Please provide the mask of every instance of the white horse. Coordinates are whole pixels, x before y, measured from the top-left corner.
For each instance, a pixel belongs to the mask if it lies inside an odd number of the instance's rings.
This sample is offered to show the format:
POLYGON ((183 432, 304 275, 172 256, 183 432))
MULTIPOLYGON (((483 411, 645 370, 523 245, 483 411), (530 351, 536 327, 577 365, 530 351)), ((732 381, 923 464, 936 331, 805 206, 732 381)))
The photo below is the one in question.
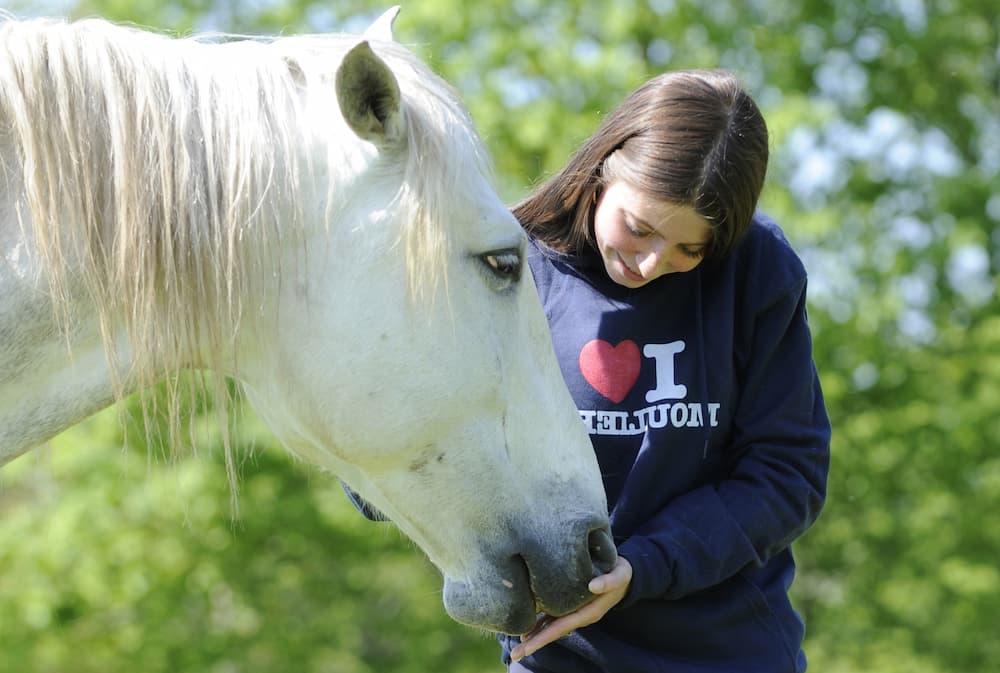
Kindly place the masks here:
MULTIPOLYGON (((4 20, 0 26, 0 452, 0 465, 120 398, 192 369, 238 380, 252 405, 291 453, 343 478, 420 546, 443 573, 446 610, 458 621, 508 633, 526 632, 540 612, 563 615, 588 600, 588 579, 614 561, 604 494, 590 443, 559 373, 531 276, 522 267, 525 236, 491 186, 488 157, 466 113, 450 88, 390 36, 393 10, 362 38, 330 35, 259 40, 178 39, 98 21, 4 20)), ((175 402, 167 406, 174 427, 181 411, 175 402)))

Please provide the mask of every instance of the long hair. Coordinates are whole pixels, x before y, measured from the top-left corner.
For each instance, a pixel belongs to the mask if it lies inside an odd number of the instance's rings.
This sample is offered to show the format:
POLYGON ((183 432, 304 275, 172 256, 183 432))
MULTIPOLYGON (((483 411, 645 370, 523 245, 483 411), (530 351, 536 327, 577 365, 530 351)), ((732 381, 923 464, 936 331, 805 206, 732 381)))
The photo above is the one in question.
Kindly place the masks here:
POLYGON ((707 257, 725 256, 747 231, 764 183, 768 159, 768 130, 759 109, 735 76, 723 70, 667 72, 641 85, 607 116, 596 133, 585 142, 564 168, 514 207, 514 213, 528 233, 556 250, 578 253, 593 245, 593 210, 602 190, 609 182, 620 179, 660 200, 691 207, 713 227, 707 257))

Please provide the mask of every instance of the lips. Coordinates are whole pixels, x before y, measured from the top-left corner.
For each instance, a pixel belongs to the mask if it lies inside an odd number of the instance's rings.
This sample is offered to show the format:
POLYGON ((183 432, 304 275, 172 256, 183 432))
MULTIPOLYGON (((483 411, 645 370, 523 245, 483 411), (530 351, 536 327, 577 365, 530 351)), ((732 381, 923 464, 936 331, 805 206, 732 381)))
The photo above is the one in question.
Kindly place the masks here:
POLYGON ((531 587, 527 568, 521 558, 513 558, 501 571, 501 581, 473 583, 454 580, 446 576, 444 583, 444 604, 449 615, 458 622, 491 631, 516 635, 530 631, 536 623, 541 609, 531 587))
POLYGON ((619 253, 617 257, 622 269, 622 273, 627 279, 638 282, 642 282, 646 279, 641 275, 633 271, 620 255, 619 253))

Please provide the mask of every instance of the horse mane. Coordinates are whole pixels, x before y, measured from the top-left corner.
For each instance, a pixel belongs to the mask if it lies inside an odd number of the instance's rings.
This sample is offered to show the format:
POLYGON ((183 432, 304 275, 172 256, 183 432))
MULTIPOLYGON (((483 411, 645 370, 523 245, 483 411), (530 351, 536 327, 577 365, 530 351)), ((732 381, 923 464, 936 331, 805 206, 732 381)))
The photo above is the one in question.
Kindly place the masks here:
MULTIPOLYGON (((109 355, 114 334, 124 325, 134 364, 129 372, 114 372, 115 383, 140 389, 193 364, 223 376, 222 354, 252 310, 277 243, 295 239, 303 228, 300 189, 311 160, 302 146, 317 135, 328 143, 327 168, 333 177, 345 171, 345 153, 358 152, 334 103, 327 117, 329 129, 308 128, 302 87, 328 86, 332 104, 334 73, 342 55, 361 38, 337 35, 244 39, 227 36, 177 38, 93 19, 70 23, 49 19, 17 21, 0 17, 0 139, 14 148, 13 166, 0 165, 0 173, 23 179, 25 202, 16 205, 21 221, 30 213, 30 230, 56 311, 68 331, 72 304, 79 290, 94 304, 109 355), (183 353, 207 353, 208 363, 183 363, 183 353)), ((472 170, 490 176, 490 163, 472 124, 454 91, 409 51, 395 43, 377 42, 374 47, 398 77, 409 138, 403 182, 393 205, 402 212, 399 244, 404 247, 413 294, 432 294, 444 274, 450 192, 472 170)), ((330 180, 329 208, 335 209, 337 178, 330 180)))

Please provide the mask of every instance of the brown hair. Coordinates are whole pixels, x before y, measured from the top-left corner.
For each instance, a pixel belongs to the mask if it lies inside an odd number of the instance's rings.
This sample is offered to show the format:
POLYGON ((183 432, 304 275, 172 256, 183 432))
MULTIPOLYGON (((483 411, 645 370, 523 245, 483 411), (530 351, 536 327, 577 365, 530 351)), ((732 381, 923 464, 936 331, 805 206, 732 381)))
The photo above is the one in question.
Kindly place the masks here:
POLYGON ((768 130, 759 109, 734 75, 724 71, 676 71, 655 77, 636 89, 606 118, 596 133, 587 140, 565 167, 512 209, 528 233, 558 251, 579 253, 593 244, 593 209, 603 188, 612 181, 621 179, 663 201, 690 206, 714 228, 707 256, 724 257, 738 242, 749 227, 764 181, 768 159, 768 130))

